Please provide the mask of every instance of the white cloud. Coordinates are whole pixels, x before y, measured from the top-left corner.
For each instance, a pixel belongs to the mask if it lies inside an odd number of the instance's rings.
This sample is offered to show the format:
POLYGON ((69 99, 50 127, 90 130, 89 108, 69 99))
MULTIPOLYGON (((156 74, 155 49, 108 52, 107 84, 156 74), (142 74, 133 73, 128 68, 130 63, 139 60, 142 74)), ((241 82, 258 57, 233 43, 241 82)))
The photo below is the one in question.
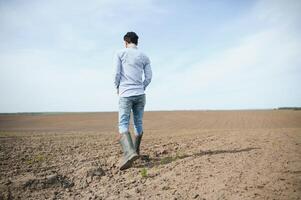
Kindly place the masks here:
POLYGON ((62 111, 101 111, 116 110, 117 99, 113 85, 112 68, 112 62, 113 52, 123 44, 115 39, 129 27, 140 21, 150 21, 149 14, 154 13, 161 13, 165 11, 157 8, 152 1, 133 1, 125 3, 121 1, 72 1, 68 0, 62 1, 33 1, 22 2, 9 2, 0 4, 0 25, 4 31, 0 32, 0 40, 2 44, 0 48, 0 92, 1 96, 0 107, 0 112, 62 111))
MULTIPOLYGON (((251 29, 252 32, 240 37, 237 37, 235 45, 211 56, 204 60, 199 61, 189 67, 185 66, 185 69, 177 72, 170 73, 167 78, 165 73, 158 80, 161 84, 151 92, 151 106, 157 109, 221 109, 226 108, 230 109, 253 108, 262 108, 284 106, 300 106, 301 100, 301 94, 298 90, 298 84, 301 79, 301 60, 300 62, 301 42, 299 37, 300 31, 294 28, 299 25, 297 20, 292 24, 293 20, 292 18, 296 19, 296 14, 300 17, 295 8, 291 11, 292 5, 287 6, 270 1, 262 3, 261 0, 247 16, 238 23, 240 29, 251 29), (259 28, 255 30, 248 26, 248 22, 254 20, 254 16, 256 16, 257 23, 262 23, 269 26, 259 28), (283 20, 280 16, 288 15, 292 12, 292 16, 283 20)), ((238 27, 231 27, 235 29, 238 27)))
POLYGON ((112 99, 114 96, 114 92, 113 84, 109 85, 108 83, 112 82, 112 77, 107 75, 112 73, 109 68, 86 68, 66 67, 62 64, 54 62, 48 52, 28 51, 13 55, 6 55, 0 57, 1 63, 0 74, 1 72, 1 82, 0 86, 1 96, 1 112, 29 112, 33 110, 38 111, 88 111, 111 110, 115 107, 112 99))

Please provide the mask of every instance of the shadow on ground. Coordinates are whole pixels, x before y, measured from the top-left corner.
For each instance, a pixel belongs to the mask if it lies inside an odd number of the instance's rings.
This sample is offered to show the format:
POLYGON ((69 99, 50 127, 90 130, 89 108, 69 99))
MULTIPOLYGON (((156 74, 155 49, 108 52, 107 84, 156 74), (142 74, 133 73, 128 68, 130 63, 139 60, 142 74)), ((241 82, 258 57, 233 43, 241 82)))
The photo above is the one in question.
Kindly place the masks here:
POLYGON ((153 158, 148 155, 141 155, 140 160, 132 167, 139 168, 151 168, 157 166, 168 164, 177 160, 182 159, 189 157, 198 157, 207 155, 212 156, 210 155, 225 154, 231 154, 235 153, 248 152, 257 149, 261 149, 259 148, 250 147, 248 148, 239 149, 227 150, 216 150, 210 151, 212 150, 205 151, 199 150, 201 151, 196 153, 190 154, 185 154, 179 155, 181 154, 176 154, 175 156, 157 157, 153 157, 153 158))

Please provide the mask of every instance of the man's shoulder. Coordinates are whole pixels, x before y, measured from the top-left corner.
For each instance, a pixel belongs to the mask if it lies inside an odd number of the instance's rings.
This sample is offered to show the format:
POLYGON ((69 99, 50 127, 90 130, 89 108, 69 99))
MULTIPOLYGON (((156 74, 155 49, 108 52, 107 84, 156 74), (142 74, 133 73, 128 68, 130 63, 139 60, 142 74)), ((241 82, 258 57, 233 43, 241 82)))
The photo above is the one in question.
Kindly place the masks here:
POLYGON ((139 49, 136 49, 138 53, 138 55, 142 57, 143 59, 147 59, 148 61, 149 58, 145 52, 139 49))
POLYGON ((150 60, 148 56, 146 56, 148 55, 143 52, 141 52, 141 56, 143 57, 146 62, 150 62, 150 60))

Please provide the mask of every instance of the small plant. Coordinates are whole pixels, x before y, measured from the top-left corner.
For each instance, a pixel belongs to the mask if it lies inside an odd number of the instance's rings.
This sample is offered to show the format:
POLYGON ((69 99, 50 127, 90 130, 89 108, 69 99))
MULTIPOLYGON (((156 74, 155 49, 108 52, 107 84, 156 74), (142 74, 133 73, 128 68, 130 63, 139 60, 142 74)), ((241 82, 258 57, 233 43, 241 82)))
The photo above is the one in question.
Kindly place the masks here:
POLYGON ((161 163, 162 165, 170 163, 176 159, 172 157, 164 157, 166 158, 162 158, 160 161, 160 165, 161 163))
POLYGON ((144 167, 141 171, 141 175, 144 179, 145 178, 148 176, 147 171, 146 167, 145 169, 144 167))
POLYGON ((39 164, 45 161, 46 159, 46 157, 44 155, 40 154, 37 155, 32 158, 28 160, 26 160, 26 163, 29 165, 33 165, 31 164, 38 163, 39 164))
POLYGON ((38 154, 40 155, 36 155, 34 159, 35 161, 40 163, 41 162, 45 161, 45 159, 46 159, 44 155, 38 154))
POLYGON ((7 132, 4 132, 0 131, 0 137, 7 137, 11 135, 7 132))
POLYGON ((27 160, 25 161, 27 165, 32 165, 34 163, 33 159, 29 159, 31 160, 27 160))

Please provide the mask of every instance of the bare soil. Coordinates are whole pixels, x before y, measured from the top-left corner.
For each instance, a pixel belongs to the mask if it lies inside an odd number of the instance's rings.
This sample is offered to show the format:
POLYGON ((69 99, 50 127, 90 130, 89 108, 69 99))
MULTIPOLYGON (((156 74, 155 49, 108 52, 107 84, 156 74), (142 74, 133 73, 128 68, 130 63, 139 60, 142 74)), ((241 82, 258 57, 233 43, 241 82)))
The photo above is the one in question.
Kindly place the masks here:
POLYGON ((81 113, 0 115, 0 199, 205 199, 209 200, 224 199, 301 199, 301 111, 287 110, 254 110, 250 111, 185 111, 163 112, 146 112, 144 122, 144 133, 141 149, 142 157, 134 163, 132 168, 120 172, 117 167, 118 161, 122 154, 120 146, 117 140, 117 113, 81 113))

